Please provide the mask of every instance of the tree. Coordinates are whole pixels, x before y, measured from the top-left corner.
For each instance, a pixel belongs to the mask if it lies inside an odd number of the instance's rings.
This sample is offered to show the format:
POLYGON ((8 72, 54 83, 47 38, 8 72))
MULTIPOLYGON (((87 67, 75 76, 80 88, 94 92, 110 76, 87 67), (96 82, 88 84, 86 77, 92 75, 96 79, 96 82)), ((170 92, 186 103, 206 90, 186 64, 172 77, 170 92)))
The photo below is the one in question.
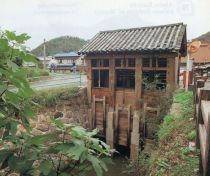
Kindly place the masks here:
POLYGON ((31 98, 34 94, 34 93, 26 79, 26 75, 21 67, 17 65, 16 58, 20 58, 24 62, 36 62, 35 57, 27 51, 27 47, 24 46, 25 41, 30 38, 26 33, 17 36, 15 32, 7 31, 0 31, 0 112, 0 131, 1 135, 0 144, 0 170, 2 171, 1 175, 7 175, 10 173, 15 172, 25 176, 35 175, 46 176, 57 176, 76 175, 74 174, 80 175, 84 174, 84 171, 93 167, 97 175, 102 175, 104 170, 106 170, 106 166, 104 162, 104 156, 110 156, 112 151, 110 149, 106 144, 93 137, 96 135, 97 131, 88 132, 84 129, 82 127, 64 124, 58 120, 52 120, 52 123, 56 126, 57 130, 53 133, 36 136, 31 133, 30 119, 35 118, 35 114, 32 109, 32 103, 31 98), (16 92, 9 89, 10 85, 16 87, 16 92))

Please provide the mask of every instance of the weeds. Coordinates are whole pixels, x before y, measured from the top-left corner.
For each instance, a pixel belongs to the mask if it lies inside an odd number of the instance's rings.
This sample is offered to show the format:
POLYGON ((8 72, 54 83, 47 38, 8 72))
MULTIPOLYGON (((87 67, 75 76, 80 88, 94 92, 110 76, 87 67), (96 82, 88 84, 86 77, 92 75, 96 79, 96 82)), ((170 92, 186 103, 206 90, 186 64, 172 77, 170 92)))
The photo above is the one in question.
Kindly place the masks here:
POLYGON ((63 99, 65 100, 70 98, 76 94, 78 92, 79 88, 77 87, 66 87, 68 88, 63 88, 48 90, 41 91, 37 92, 35 98, 34 96, 33 101, 41 106, 47 107, 51 107, 57 104, 58 104, 59 100, 63 99))
POLYGON ((149 167, 150 165, 150 155, 148 153, 142 152, 139 155, 138 160, 131 161, 126 170, 127 170, 126 172, 130 174, 132 173, 139 176, 140 175, 146 175, 149 167))
POLYGON ((195 151, 188 147, 189 146, 189 142, 195 140, 195 122, 189 119, 193 117, 193 96, 192 92, 184 93, 186 92, 180 92, 175 94, 174 98, 174 102, 180 104, 181 108, 180 112, 177 112, 177 114, 170 115, 166 115, 162 124, 158 132, 159 147, 155 154, 152 154, 153 160, 149 169, 149 175, 154 176, 170 175, 173 176, 193 176, 197 175, 197 172, 199 164, 198 152, 196 149, 195 151))
POLYGON ((36 68, 32 68, 25 67, 21 69, 24 69, 24 71, 27 76, 27 78, 37 77, 44 76, 49 76, 49 71, 45 69, 36 68))
POLYGON ((194 130, 193 129, 190 133, 189 132, 187 136, 188 140, 192 141, 195 140, 196 135, 196 131, 194 130))

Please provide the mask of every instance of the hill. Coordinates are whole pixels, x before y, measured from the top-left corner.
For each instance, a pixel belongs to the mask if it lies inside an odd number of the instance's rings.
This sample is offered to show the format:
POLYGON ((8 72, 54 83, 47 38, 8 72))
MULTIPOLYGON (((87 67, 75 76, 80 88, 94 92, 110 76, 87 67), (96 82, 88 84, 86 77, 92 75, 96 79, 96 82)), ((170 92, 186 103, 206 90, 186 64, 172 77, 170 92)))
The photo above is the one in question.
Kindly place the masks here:
MULTIPOLYGON (((46 42, 46 55, 53 55, 59 52, 65 52, 74 51, 78 51, 86 42, 85 40, 78 37, 66 36, 60 36, 62 37, 55 38, 50 40, 46 42)), ((43 54, 43 43, 36 48, 32 50, 32 53, 36 55, 37 56, 42 56, 43 54)))
POLYGON ((210 31, 206 33, 196 38, 196 39, 201 41, 210 42, 210 31))

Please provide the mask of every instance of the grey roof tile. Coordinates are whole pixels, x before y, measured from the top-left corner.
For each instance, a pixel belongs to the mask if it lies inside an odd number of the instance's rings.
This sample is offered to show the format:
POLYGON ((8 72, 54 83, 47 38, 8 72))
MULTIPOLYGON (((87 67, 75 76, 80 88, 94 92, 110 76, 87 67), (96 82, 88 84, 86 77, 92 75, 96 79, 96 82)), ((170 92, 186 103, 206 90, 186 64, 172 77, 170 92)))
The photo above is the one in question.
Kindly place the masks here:
POLYGON ((79 52, 81 54, 102 53, 115 52, 136 51, 140 52, 147 51, 163 51, 165 50, 173 52, 180 50, 182 41, 186 30, 186 26, 182 23, 178 23, 174 24, 165 25, 157 26, 145 27, 139 28, 125 29, 106 31, 102 31, 95 35, 79 52))

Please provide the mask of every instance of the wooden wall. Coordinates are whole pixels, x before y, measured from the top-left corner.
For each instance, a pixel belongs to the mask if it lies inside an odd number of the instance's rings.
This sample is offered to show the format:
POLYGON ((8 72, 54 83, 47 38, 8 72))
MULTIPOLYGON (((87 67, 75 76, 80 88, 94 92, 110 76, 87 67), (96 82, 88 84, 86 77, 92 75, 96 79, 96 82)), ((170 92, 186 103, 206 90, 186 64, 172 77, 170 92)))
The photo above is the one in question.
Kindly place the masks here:
MULTIPOLYGON (((87 79, 88 99, 91 104, 92 95, 93 96, 94 95, 99 98, 106 96, 106 100, 110 107, 114 109, 116 104, 121 104, 130 105, 134 107, 134 109, 140 109, 140 100, 142 97, 142 58, 145 57, 149 57, 152 55, 142 55, 138 54, 140 55, 109 55, 89 56, 84 59, 86 59, 87 67, 87 79), (116 89, 115 70, 115 58, 136 58, 136 65, 135 70, 136 74, 135 81, 135 89, 127 89, 119 90, 121 89, 116 89), (95 59, 93 58, 109 58, 110 62, 109 67, 109 88, 93 88, 92 85, 92 78, 91 59, 95 59)), ((177 87, 178 65, 178 59, 176 59, 177 55, 178 54, 159 54, 158 57, 162 57, 167 58, 167 86, 173 88, 177 87)))

